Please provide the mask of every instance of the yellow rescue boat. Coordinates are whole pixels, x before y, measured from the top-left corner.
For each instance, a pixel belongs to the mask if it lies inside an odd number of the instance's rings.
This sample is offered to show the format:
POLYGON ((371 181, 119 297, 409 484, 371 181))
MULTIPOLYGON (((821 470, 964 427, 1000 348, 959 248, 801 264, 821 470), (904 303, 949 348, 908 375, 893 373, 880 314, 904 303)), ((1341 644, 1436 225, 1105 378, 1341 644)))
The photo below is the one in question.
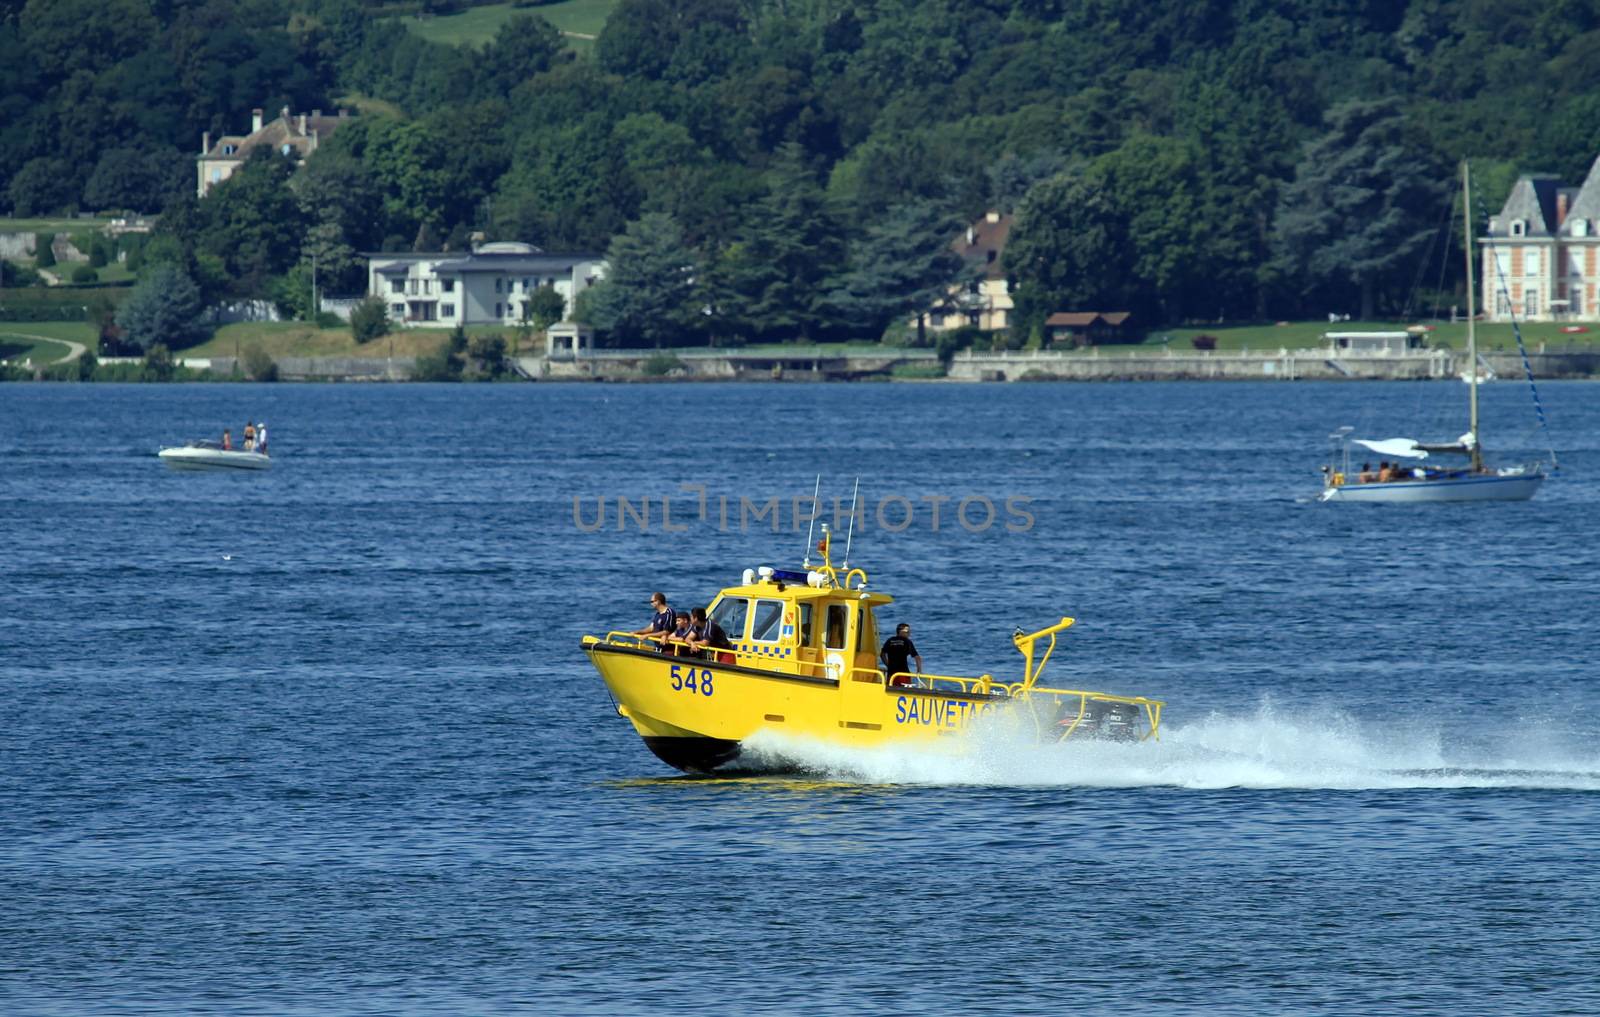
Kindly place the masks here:
POLYGON ((582 645, 617 705, 658 758, 686 772, 708 772, 737 758, 743 742, 762 730, 856 747, 956 737, 992 711, 1010 710, 1029 720, 1040 738, 1051 741, 1090 737, 1132 741, 1158 738, 1163 701, 1039 685, 1039 680, 1060 635, 1075 622, 1071 617, 1029 634, 1018 628, 1011 639, 1025 659, 1021 681, 1009 682, 987 675, 884 674, 877 658, 879 639, 874 608, 894 602, 891 596, 868 589, 863 569, 836 570, 829 559, 829 536, 824 526, 820 567, 793 571, 765 568, 746 571, 740 584, 723 589, 708 612, 727 634, 733 648, 693 657, 677 655, 659 639, 619 632, 583 637, 582 645))

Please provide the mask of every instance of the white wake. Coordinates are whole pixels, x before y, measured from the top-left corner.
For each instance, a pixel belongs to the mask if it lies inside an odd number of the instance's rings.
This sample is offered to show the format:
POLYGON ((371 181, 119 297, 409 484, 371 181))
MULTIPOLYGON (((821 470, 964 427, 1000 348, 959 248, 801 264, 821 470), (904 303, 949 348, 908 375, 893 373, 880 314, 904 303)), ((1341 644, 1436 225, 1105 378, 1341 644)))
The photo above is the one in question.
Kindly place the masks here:
POLYGON ((1414 723, 1382 729, 1334 712, 1287 716, 1268 705, 1249 716, 1214 715, 1193 723, 1163 725, 1160 742, 1121 743, 1086 741, 1042 745, 1032 734, 1004 721, 985 724, 964 737, 935 742, 857 749, 765 731, 746 742, 745 761, 758 767, 790 769, 824 778, 874 784, 1225 788, 1280 789, 1503 788, 1600 790, 1600 755, 1588 741, 1534 724, 1498 733, 1494 740, 1451 746, 1435 727, 1421 729, 1414 723))

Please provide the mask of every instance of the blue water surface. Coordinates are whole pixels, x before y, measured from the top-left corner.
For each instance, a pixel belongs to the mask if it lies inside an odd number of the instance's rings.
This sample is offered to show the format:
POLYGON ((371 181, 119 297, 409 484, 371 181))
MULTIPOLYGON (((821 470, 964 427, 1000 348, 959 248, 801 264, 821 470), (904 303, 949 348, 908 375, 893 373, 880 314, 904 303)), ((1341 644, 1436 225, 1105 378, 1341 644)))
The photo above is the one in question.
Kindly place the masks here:
MULTIPOLYGON (((21 1014, 870 1013, 1596 1014, 1600 752, 1594 706, 1600 624, 1600 386, 1575 382, 1541 387, 1564 472, 1528 504, 1387 507, 1315 504, 1328 432, 1346 423, 1373 437, 1452 438, 1465 430, 1465 387, 1439 384, 212 386, 0 385, 0 1012, 21 1014), (993 738, 955 757, 795 747, 803 773, 691 779, 660 764, 619 716, 577 646, 582 634, 643 625, 654 589, 687 608, 752 566, 796 566, 807 545, 791 511, 817 477, 844 532, 854 478, 868 507, 849 554, 897 599, 884 620, 910 622, 931 671, 1014 673, 1011 629, 1079 619, 1051 666, 1054 681, 1167 700, 1161 744, 1039 746, 993 738), (275 462, 266 474, 178 473, 157 462, 157 447, 241 429, 246 415, 269 421, 275 462)), ((1546 455, 1523 384, 1484 387, 1484 442, 1507 461, 1546 455)))

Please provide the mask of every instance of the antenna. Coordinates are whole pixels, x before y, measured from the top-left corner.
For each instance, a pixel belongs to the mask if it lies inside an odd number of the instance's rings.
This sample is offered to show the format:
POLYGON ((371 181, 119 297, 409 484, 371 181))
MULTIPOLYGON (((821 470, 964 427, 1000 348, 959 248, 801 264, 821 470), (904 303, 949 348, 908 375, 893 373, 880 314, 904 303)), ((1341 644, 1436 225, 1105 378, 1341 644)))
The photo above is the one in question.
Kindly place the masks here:
POLYGON ((816 513, 818 509, 820 488, 820 472, 816 477, 816 481, 813 498, 812 513, 808 528, 808 533, 805 558, 802 566, 809 570, 811 564, 810 555, 813 546, 812 542, 816 521, 816 513))
POLYGON ((844 567, 848 570, 849 557, 857 506, 857 501, 859 490, 859 474, 856 478, 852 498, 850 525, 847 535, 847 545, 843 563, 844 567))

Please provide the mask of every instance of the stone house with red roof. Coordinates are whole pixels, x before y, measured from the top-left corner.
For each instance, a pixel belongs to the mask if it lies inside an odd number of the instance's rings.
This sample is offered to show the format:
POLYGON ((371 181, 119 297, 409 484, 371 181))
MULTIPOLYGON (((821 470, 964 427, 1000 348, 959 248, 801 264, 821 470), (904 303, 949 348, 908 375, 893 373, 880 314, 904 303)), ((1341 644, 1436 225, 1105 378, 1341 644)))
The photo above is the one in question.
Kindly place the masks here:
POLYGON ((197 195, 203 199, 210 189, 228 178, 259 148, 267 148, 301 163, 340 128, 351 121, 348 111, 342 109, 334 116, 324 115, 321 109, 293 115, 285 105, 276 119, 264 123, 264 111, 260 108, 253 109, 251 132, 245 135, 224 135, 214 140, 209 131, 203 134, 197 172, 197 195))

